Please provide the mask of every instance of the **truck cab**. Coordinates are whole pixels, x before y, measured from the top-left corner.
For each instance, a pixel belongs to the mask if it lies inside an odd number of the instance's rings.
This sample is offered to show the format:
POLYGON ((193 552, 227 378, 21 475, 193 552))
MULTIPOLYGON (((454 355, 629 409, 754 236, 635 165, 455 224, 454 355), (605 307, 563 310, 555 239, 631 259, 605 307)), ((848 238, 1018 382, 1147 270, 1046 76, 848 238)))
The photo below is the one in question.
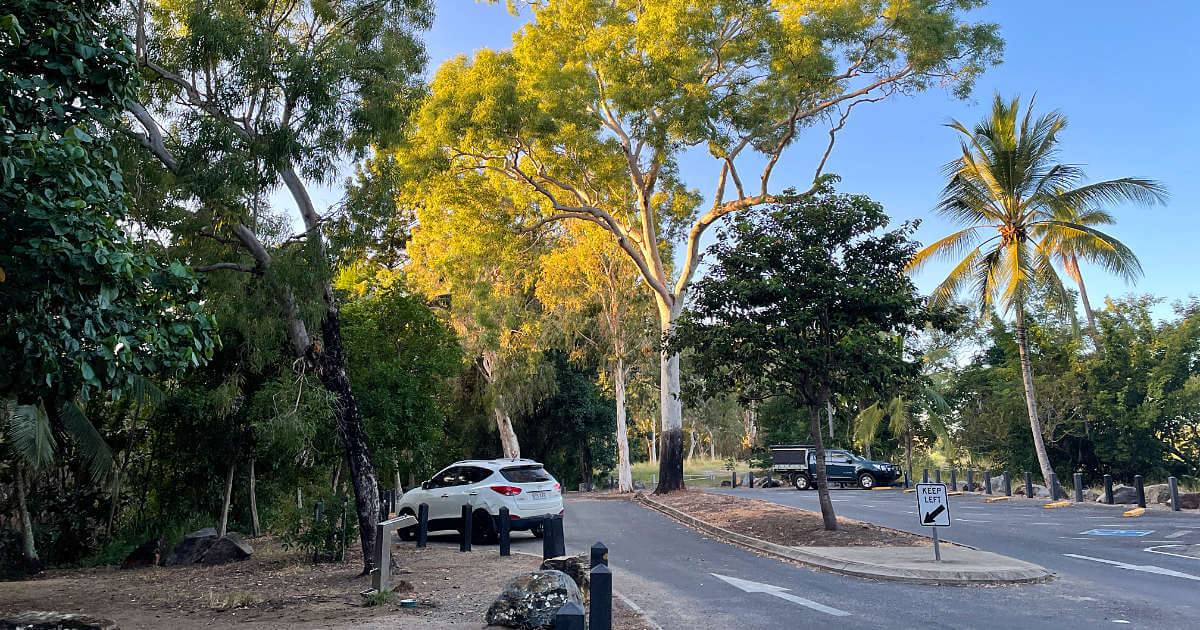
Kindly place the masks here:
MULTIPOLYGON (((902 474, 900 468, 891 464, 869 460, 842 449, 825 449, 825 462, 828 482, 853 483, 864 489, 869 489, 878 485, 888 485, 902 474)), ((798 491, 814 488, 816 461, 816 449, 809 445, 772 445, 773 471, 789 481, 798 491)))

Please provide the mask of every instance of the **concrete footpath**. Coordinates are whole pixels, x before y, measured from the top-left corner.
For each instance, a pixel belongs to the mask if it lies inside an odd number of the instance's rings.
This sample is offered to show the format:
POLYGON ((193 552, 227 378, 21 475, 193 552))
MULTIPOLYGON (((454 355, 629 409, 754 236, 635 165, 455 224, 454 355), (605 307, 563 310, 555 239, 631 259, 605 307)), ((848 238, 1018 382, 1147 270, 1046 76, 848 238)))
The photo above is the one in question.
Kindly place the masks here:
POLYGON ((817 569, 855 577, 906 583, 938 585, 996 585, 1041 582, 1051 579, 1054 575, 1041 566, 994 553, 952 544, 943 544, 941 548, 942 562, 934 561, 932 547, 797 547, 780 545, 718 527, 658 502, 640 492, 634 500, 688 526, 721 540, 817 569))

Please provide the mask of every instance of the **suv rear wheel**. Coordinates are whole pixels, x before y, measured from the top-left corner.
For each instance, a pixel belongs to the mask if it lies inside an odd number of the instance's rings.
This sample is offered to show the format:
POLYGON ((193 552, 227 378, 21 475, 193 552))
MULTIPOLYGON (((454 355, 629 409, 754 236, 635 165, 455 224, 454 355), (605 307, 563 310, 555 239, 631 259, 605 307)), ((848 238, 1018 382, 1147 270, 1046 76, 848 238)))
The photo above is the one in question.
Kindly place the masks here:
POLYGON ((801 473, 794 476, 792 482, 796 490, 809 490, 812 486, 811 481, 806 474, 801 473))
POLYGON ((860 487, 868 490, 874 487, 877 483, 874 475, 868 472, 864 472, 859 475, 858 479, 860 487))
POLYGON ((477 544, 481 545, 492 544, 498 541, 498 534, 493 517, 485 510, 477 510, 472 517, 472 544, 477 544))
MULTIPOLYGON (((418 524, 407 528, 400 529, 398 533, 401 540, 406 541, 411 541, 416 539, 417 536, 418 524)), ((416 516, 411 509, 405 508, 399 512, 398 516, 416 516)))

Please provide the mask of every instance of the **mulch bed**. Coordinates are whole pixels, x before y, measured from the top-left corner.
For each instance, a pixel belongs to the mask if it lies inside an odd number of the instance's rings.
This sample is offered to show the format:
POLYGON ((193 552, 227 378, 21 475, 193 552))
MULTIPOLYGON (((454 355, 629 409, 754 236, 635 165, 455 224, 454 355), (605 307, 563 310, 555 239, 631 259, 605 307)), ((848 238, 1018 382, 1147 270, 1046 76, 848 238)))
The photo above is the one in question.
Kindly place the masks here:
POLYGON ((838 531, 825 531, 821 514, 762 501, 727 495, 694 491, 682 491, 665 495, 655 495, 648 498, 711 524, 731 531, 777 544, 789 546, 925 546, 933 544, 927 538, 846 518, 838 518, 838 531))

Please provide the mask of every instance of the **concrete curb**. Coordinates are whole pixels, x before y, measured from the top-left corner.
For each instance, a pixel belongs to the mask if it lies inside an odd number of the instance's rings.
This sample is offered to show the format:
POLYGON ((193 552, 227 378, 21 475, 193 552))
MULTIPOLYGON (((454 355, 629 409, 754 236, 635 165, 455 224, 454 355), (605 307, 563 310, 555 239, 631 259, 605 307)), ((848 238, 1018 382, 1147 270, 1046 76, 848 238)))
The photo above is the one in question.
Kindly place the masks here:
POLYGON ((999 585, 1046 582, 1054 575, 1040 566, 1015 560, 1023 566, 994 570, 968 570, 889 566, 839 558, 813 547, 800 548, 780 545, 720 528, 653 500, 640 493, 635 495, 634 500, 688 526, 725 542, 740 545, 760 553, 799 563, 806 566, 848 576, 894 582, 934 585, 999 585))

